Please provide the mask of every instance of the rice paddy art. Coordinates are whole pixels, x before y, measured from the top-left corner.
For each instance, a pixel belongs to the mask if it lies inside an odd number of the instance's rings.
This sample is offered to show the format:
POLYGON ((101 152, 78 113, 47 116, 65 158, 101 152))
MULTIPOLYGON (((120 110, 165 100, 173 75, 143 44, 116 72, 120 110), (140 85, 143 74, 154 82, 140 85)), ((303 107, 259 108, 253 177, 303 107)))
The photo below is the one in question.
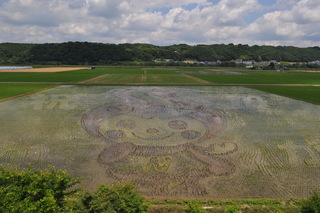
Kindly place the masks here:
POLYGON ((141 193, 151 197, 173 197, 182 198, 186 197, 226 198, 286 198, 307 197, 311 191, 319 190, 320 177, 319 172, 320 166, 320 106, 243 87, 127 87, 85 86, 60 86, 0 103, 0 162, 3 167, 22 168, 30 164, 37 168, 45 168, 49 165, 53 165, 60 169, 66 169, 74 176, 83 177, 83 188, 94 189, 101 184, 111 184, 117 181, 129 181, 135 183, 141 193))
POLYGON ((227 154, 236 150, 236 144, 232 146, 220 145, 218 154, 214 153, 216 148, 214 144, 206 148, 198 144, 203 141, 208 140, 223 131, 225 127, 225 121, 223 116, 215 110, 197 103, 186 102, 178 96, 179 90, 175 91, 160 88, 155 91, 141 90, 144 96, 140 98, 136 89, 128 89, 116 91, 113 95, 118 98, 116 103, 99 107, 87 113, 82 122, 87 131, 92 135, 112 144, 100 154, 98 159, 101 164, 105 166, 112 176, 117 179, 134 182, 154 195, 188 194, 193 195, 202 195, 207 193, 204 186, 199 185, 199 179, 210 176, 226 176, 232 174, 235 170, 235 164, 217 155, 227 154), (132 169, 122 169, 128 166, 132 169), (174 183, 176 187, 169 187, 174 183))

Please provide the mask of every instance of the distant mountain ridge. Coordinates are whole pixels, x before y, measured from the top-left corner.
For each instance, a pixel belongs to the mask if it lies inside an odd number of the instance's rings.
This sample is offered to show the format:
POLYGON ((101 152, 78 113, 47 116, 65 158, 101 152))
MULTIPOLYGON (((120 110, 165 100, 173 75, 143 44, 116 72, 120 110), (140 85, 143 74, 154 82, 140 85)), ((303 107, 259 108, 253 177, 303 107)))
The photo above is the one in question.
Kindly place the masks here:
POLYGON ((94 65, 115 64, 122 64, 126 62, 153 62, 157 59, 171 59, 168 61, 182 61, 186 60, 209 61, 220 61, 225 62, 240 59, 245 60, 266 61, 271 60, 293 62, 308 62, 320 60, 320 49, 318 46, 305 48, 289 46, 261 46, 255 45, 251 46, 243 44, 219 44, 205 45, 201 44, 197 45, 178 44, 167 46, 158 46, 150 44, 134 43, 114 44, 86 42, 66 42, 64 43, 49 43, 39 44, 17 43, 0 43, 0 65, 42 64, 53 65, 79 65, 90 64, 94 65))

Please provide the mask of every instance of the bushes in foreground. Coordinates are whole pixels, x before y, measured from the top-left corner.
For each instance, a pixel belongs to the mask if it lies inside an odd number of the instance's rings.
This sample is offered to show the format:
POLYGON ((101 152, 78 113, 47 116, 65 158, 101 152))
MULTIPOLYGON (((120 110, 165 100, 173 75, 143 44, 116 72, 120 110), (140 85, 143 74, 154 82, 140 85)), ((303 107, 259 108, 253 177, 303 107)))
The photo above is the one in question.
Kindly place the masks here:
POLYGON ((302 206, 301 211, 303 213, 320 213, 320 196, 315 191, 312 196, 308 199, 304 201, 302 206))
POLYGON ((73 186, 79 182, 79 180, 71 178, 65 171, 57 170, 53 167, 48 168, 50 169, 33 171, 29 169, 25 171, 17 172, 0 168, 0 212, 57 212, 65 206, 67 197, 71 196, 76 193, 76 190, 68 190, 73 186))
POLYGON ((140 213, 147 212, 149 206, 145 202, 145 198, 139 195, 136 191, 136 186, 129 183, 118 183, 110 187, 103 185, 100 186, 96 192, 91 193, 87 192, 82 198, 81 202, 83 206, 86 211, 91 213, 114 212, 121 212, 140 213))
POLYGON ((91 213, 107 212, 140 213, 148 211, 148 206, 145 202, 145 198, 137 193, 135 186, 129 183, 119 183, 109 187, 103 185, 99 187, 97 191, 91 193, 87 192, 81 194, 79 189, 72 189, 76 184, 80 182, 79 179, 72 179, 65 171, 57 170, 53 167, 45 170, 39 170, 33 171, 30 169, 18 172, 4 169, 0 167, 0 212, 7 213, 53 212, 85 212, 91 213))
MULTIPOLYGON (((69 212, 98 213, 102 212, 117 213, 139 213, 148 212, 149 206, 146 199, 138 194, 136 186, 129 183, 118 183, 109 187, 102 184, 95 192, 84 192, 74 187, 80 180, 71 178, 65 171, 57 170, 53 167, 43 170, 37 170, 33 171, 29 169, 25 171, 18 171, 7 170, 0 167, 0 212, 6 213, 35 212, 69 212)), ((163 203, 159 201, 153 203, 153 207, 150 212, 179 212, 194 213, 217 212, 298 212, 301 205, 301 213, 320 213, 320 196, 315 192, 311 197, 301 202, 295 202, 295 206, 291 206, 291 201, 289 206, 278 206, 280 201, 263 201, 247 200, 234 202, 192 201, 181 201, 167 200, 163 203), (213 209, 205 210, 201 207, 204 205, 216 207, 213 209), (241 204, 246 204, 246 208, 241 204), (175 206, 171 204, 180 204, 175 206)))

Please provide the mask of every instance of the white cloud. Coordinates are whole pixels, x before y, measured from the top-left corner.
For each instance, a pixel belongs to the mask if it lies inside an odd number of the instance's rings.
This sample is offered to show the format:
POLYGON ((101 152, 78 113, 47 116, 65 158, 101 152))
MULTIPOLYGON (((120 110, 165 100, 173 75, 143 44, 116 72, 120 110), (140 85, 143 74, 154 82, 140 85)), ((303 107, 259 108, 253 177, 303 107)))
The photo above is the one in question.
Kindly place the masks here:
POLYGON ((276 0, 276 3, 274 5, 273 4, 271 8, 275 9, 276 10, 286 10, 291 9, 291 7, 295 5, 298 1, 299 0, 276 0))
POLYGON ((265 41, 274 43, 278 45, 298 45, 303 46, 306 44, 320 45, 320 34, 318 29, 320 28, 320 13, 317 11, 320 11, 320 0, 303 0, 298 2, 289 10, 278 11, 272 12, 265 14, 254 23, 251 24, 245 29, 246 31, 245 35, 252 38, 252 40, 257 41, 260 43, 265 41))
POLYGON ((59 1, 48 1, 20 0, 12 0, 2 5, 0 12, 0 18, 5 21, 9 24, 16 25, 24 25, 51 26, 56 26, 62 21, 64 14, 65 5, 60 3, 59 1))
POLYGON ((120 11, 119 4, 122 1, 108 0, 87 0, 87 4, 88 10, 90 15, 95 16, 99 16, 107 18, 118 18, 121 14, 122 11, 120 11))
POLYGON ((153 31, 157 29, 162 19, 162 15, 161 17, 160 13, 133 13, 122 17, 122 19, 121 23, 119 23, 121 28, 126 29, 128 29, 134 31, 137 29, 139 29, 139 31, 153 31))
POLYGON ((138 0, 13 0, 2 0, 0 4, 0 42, 60 42, 72 40, 119 43, 124 42, 143 42, 164 45, 178 43, 187 43, 191 44, 202 43, 239 43, 258 44, 295 45, 303 46, 308 45, 314 46, 320 44, 320 36, 318 30, 320 26, 320 0, 277 0, 272 7, 260 5, 258 0, 221 0, 213 2, 206 0, 156 0, 150 1, 138 0), (249 24, 247 18, 254 15, 249 24))

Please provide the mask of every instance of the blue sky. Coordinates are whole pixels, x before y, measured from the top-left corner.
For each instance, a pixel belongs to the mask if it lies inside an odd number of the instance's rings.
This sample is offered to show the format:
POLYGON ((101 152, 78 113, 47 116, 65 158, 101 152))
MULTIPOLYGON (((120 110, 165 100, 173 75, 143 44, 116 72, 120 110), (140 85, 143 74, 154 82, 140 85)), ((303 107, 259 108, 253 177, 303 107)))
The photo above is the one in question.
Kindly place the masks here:
POLYGON ((13 0, 0 0, 0 42, 13 42, 44 43, 74 41, 83 41, 113 43, 151 43, 157 45, 169 45, 183 43, 192 45, 200 44, 230 43, 256 45, 288 45, 305 47, 314 46, 320 46, 320 0, 173 0, 156 0, 150 1, 138 0, 13 0))

